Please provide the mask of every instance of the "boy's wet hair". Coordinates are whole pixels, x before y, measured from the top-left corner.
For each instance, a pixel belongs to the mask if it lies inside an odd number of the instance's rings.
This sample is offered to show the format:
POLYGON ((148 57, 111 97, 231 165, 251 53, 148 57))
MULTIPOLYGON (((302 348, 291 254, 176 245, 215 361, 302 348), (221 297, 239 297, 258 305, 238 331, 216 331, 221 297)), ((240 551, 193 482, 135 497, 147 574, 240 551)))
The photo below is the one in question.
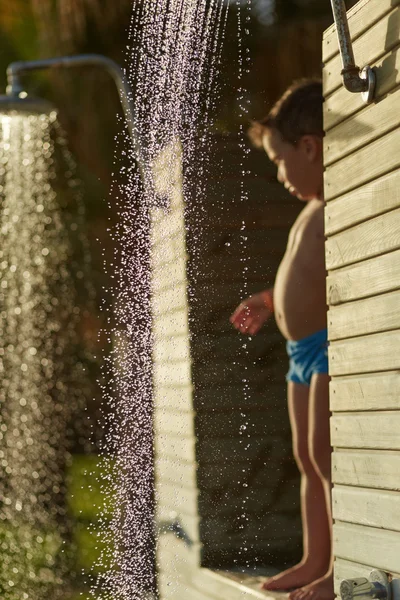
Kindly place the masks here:
POLYGON ((323 120, 322 109, 323 99, 322 82, 317 79, 303 79, 293 83, 276 103, 265 118, 259 121, 253 121, 248 131, 248 135, 255 147, 263 148, 263 137, 267 129, 276 129, 285 141, 295 145, 303 135, 315 135, 323 138, 323 120))

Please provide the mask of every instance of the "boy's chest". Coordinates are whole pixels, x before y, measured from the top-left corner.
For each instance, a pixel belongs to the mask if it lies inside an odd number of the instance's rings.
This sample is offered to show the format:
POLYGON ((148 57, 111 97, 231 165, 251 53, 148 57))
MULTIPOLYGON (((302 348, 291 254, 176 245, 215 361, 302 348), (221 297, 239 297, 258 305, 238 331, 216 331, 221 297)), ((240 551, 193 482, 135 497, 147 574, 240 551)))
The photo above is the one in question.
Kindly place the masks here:
POLYGON ((296 254, 300 252, 311 253, 318 250, 323 250, 324 232, 323 211, 322 207, 312 211, 306 207, 299 216, 290 231, 288 238, 287 253, 296 254))

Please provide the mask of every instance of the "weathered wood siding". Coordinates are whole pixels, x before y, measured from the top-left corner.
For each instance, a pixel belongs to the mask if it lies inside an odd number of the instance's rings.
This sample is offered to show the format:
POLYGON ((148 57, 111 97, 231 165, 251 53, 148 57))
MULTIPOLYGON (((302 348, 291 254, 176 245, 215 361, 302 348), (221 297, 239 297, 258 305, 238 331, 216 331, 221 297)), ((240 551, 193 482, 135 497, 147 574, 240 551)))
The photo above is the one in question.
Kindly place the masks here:
MULTIPOLYGON (((154 209, 152 230, 153 262, 154 359, 157 522, 162 532, 158 540, 157 561, 161 599, 174 599, 229 598, 248 597, 233 580, 219 580, 203 567, 233 568, 238 565, 281 565, 301 556, 298 474, 292 458, 284 376, 287 368, 283 341, 273 322, 251 342, 238 334, 229 323, 229 316, 245 295, 272 285, 277 266, 284 251, 289 228, 301 208, 276 181, 274 170, 264 153, 253 151, 249 162, 253 170, 243 178, 241 164, 243 156, 235 138, 215 137, 207 175, 202 180, 202 194, 193 186, 188 190, 189 206, 183 206, 182 177, 177 159, 175 184, 167 192, 171 202, 169 210, 154 209), (174 522, 181 525, 188 540, 178 539, 168 528, 174 522), (242 181, 249 195, 245 201, 241 196, 242 181)), ((254 588, 251 597, 263 597, 254 588)), ((161 176, 158 186, 164 186, 161 176)))
POLYGON ((400 572, 400 375, 400 92, 400 0, 361 0, 349 13, 349 23, 357 65, 373 65, 377 78, 376 101, 370 105, 364 105, 360 95, 347 92, 341 83, 341 66, 334 26, 325 32, 323 43, 324 69, 324 118, 326 134, 324 142, 325 161, 327 294, 329 307, 328 322, 330 344, 329 355, 331 380, 331 439, 333 447, 333 496, 335 579, 336 592, 341 579, 368 575, 371 568, 378 568, 397 577, 400 572))
POLYGON ((191 235, 188 245, 190 259, 188 273, 191 294, 190 321, 193 363, 192 374, 196 415, 195 428, 197 440, 198 478, 200 492, 199 509, 203 547, 203 564, 211 567, 228 568, 242 564, 280 564, 295 559, 300 552, 300 529, 298 506, 298 474, 291 455, 291 439, 287 414, 285 375, 287 364, 283 340, 273 321, 251 340, 238 333, 229 322, 229 316, 244 297, 273 284, 277 267, 284 252, 289 228, 301 208, 300 204, 287 194, 276 181, 275 170, 263 152, 252 151, 252 156, 245 160, 235 137, 215 138, 209 174, 205 179, 203 218, 194 197, 186 214, 191 235))
POLYGON ((155 183, 157 192, 166 200, 167 207, 152 209, 152 298, 154 349, 153 353, 154 375, 154 420, 157 540, 157 564, 160 594, 162 598, 173 598, 182 593, 181 584, 187 579, 186 573, 197 569, 200 563, 200 545, 197 504, 198 492, 197 485, 193 401, 189 331, 189 308, 187 290, 187 255, 182 183, 182 171, 181 148, 178 142, 171 145, 159 159, 156 169, 155 183), (178 523, 187 534, 189 545, 175 537, 171 528, 178 523))

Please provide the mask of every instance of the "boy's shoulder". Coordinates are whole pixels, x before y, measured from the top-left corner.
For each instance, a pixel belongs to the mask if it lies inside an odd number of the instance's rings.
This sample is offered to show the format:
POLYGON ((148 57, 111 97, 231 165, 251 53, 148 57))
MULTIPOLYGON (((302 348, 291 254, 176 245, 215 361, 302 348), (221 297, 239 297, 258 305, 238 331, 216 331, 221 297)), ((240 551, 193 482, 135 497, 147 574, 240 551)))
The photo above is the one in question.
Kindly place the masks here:
POLYGON ((323 220, 324 218, 324 202, 317 200, 311 200, 306 202, 306 204, 300 213, 299 212, 298 220, 304 221, 323 220))
POLYGON ((307 230, 315 230, 323 233, 324 229, 324 203, 319 200, 312 200, 307 202, 305 206, 298 216, 294 224, 292 229, 303 232, 307 230))

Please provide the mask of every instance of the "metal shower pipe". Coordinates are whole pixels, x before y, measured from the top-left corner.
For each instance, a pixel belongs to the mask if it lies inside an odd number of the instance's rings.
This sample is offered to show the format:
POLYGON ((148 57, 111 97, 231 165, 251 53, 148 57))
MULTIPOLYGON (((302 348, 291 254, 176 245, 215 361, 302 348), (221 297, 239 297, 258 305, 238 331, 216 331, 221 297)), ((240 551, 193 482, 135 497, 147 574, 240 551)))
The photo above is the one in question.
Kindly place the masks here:
POLYGON ((375 73, 370 66, 366 66, 361 70, 356 66, 348 23, 346 9, 344 0, 331 0, 332 9, 335 23, 342 63, 342 69, 341 73, 344 85, 347 90, 354 93, 361 93, 364 102, 368 103, 372 102, 374 95, 376 83, 375 73))
POLYGON ((56 68, 67 68, 85 66, 91 66, 100 67, 104 69, 110 74, 114 81, 118 90, 120 100, 133 144, 136 159, 141 170, 143 169, 142 155, 140 145, 135 127, 134 113, 132 103, 132 90, 126 81, 124 72, 118 64, 112 60, 104 56, 95 54, 85 54, 80 55, 61 57, 31 61, 22 61, 11 63, 7 69, 7 95, 16 98, 24 91, 21 81, 21 76, 31 71, 56 68))

